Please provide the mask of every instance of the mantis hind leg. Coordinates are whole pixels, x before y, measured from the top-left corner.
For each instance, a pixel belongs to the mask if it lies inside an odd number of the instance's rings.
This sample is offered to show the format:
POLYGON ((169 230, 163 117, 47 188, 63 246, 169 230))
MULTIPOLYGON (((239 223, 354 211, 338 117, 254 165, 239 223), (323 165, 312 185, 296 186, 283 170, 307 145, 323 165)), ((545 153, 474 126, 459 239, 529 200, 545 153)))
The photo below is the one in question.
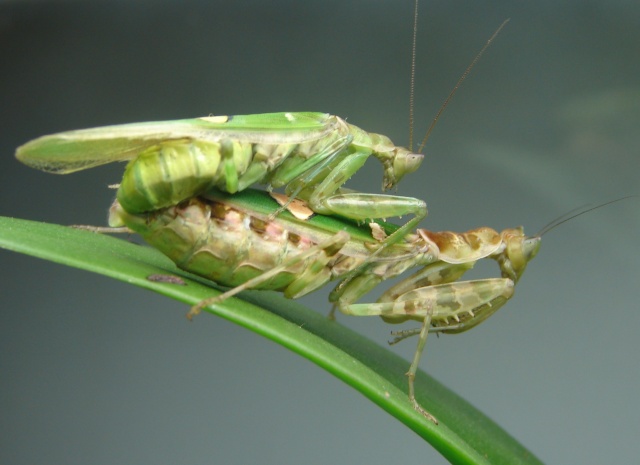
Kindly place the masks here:
POLYGON ((419 365, 420 359, 423 354, 432 319, 432 313, 428 309, 419 332, 419 341, 409 369, 406 375, 408 378, 408 396, 413 408, 434 424, 438 425, 437 419, 430 413, 420 405, 415 396, 415 385, 414 387, 415 378, 419 365))

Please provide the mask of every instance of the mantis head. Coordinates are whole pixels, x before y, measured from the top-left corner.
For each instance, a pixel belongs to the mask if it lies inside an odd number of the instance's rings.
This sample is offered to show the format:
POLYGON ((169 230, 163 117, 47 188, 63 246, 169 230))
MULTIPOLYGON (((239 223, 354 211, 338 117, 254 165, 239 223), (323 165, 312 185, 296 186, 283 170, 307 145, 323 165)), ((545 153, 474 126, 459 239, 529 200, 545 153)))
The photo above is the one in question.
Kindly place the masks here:
POLYGON ((400 147, 394 147, 393 152, 384 163, 384 167, 383 190, 387 190, 392 188, 407 174, 412 173, 418 169, 423 161, 424 155, 417 153, 413 153, 408 149, 400 147))
POLYGON ((536 256, 540 248, 541 242, 541 235, 530 237, 526 236, 521 228, 507 229, 501 232, 501 236, 504 247, 495 257, 500 267, 503 277, 512 279, 514 283, 518 281, 526 268, 527 264, 536 256))
POLYGON ((504 230, 501 234, 502 243, 505 245, 496 253, 491 257, 497 260, 503 276, 511 279, 516 283, 524 271, 529 261, 533 259, 537 254, 539 250, 542 236, 564 223, 589 212, 620 201, 630 198, 639 197, 636 195, 630 195, 592 206, 583 206, 571 211, 564 215, 552 221, 533 237, 525 236, 522 228, 508 229, 504 230))

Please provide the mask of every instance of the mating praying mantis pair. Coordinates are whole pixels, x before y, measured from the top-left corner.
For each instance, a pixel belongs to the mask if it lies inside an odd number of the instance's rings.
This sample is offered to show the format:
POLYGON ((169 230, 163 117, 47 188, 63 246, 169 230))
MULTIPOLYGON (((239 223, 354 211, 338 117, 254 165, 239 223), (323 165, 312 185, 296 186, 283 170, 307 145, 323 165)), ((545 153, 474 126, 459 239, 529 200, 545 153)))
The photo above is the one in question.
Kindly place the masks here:
MULTIPOLYGON (((539 248, 540 236, 526 237, 519 228, 497 232, 486 227, 464 233, 436 233, 414 228, 427 215, 426 203, 418 199, 377 194, 345 192, 340 189, 371 155, 381 161, 384 170, 383 189, 391 188, 421 165, 423 155, 395 145, 385 136, 369 133, 329 113, 283 113, 237 116, 215 116, 167 122, 140 123, 74 131, 41 137, 18 148, 17 158, 30 166, 54 173, 68 173, 115 161, 129 160, 112 212, 110 224, 134 230, 181 267, 234 289, 224 294, 202 302, 192 309, 191 314, 245 289, 273 289, 293 298, 304 295, 333 280, 339 282, 330 300, 343 313, 354 315, 380 315, 386 322, 420 321, 419 329, 398 333, 397 341, 417 334, 419 343, 409 370, 409 398, 414 407, 431 421, 437 422, 415 399, 413 381, 429 332, 457 333, 465 331, 485 320, 512 297, 515 284, 539 248), (273 188, 283 187, 290 198, 301 198, 317 216, 298 220, 290 216, 288 202, 258 207, 265 195, 247 189, 258 182, 273 188), (497 260, 502 277, 460 282, 462 275, 482 258, 497 260), (383 281, 415 269, 414 273, 387 290, 375 303, 357 303, 359 299, 383 281), (363 221, 411 214, 414 218, 395 230, 374 223, 357 228, 347 220, 363 221)), ((494 34, 473 63, 493 40, 494 34)))
POLYGON ((362 316, 380 316, 385 322, 396 324, 412 320, 420 323, 419 327, 394 333, 393 344, 411 336, 418 336, 417 347, 407 375, 409 379, 409 399, 413 407, 425 417, 437 424, 437 420, 417 402, 414 392, 414 380, 429 332, 454 334, 466 331, 486 320, 513 296, 515 286, 529 263, 539 251, 542 235, 562 223, 611 202, 583 209, 555 221, 533 236, 526 236, 521 228, 506 229, 499 233, 485 226, 462 233, 448 231, 438 232, 419 229, 371 257, 395 226, 384 223, 356 224, 350 220, 315 214, 304 205, 290 204, 287 211, 279 213, 280 205, 265 192, 249 189, 233 195, 212 188, 206 193, 172 206, 138 214, 128 213, 116 199, 110 210, 110 225, 136 233, 180 267, 231 289, 219 295, 203 300, 190 310, 188 317, 192 318, 207 307, 223 301, 245 290, 256 289, 281 291, 288 298, 299 298, 321 288, 331 281, 338 282, 328 300, 345 315, 362 316), (459 281, 481 259, 492 259, 498 264, 501 277, 459 281), (387 290, 374 302, 360 303, 360 299, 384 281, 396 278, 412 270, 410 275, 402 279, 387 290))

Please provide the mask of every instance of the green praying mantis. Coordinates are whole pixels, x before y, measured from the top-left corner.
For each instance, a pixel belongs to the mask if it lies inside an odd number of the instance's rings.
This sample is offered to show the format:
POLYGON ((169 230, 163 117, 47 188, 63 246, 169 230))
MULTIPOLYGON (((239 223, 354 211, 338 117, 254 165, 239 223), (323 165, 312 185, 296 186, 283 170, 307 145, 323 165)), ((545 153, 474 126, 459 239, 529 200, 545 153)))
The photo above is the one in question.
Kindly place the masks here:
MULTIPOLYGON (((271 188, 284 187, 289 196, 305 200, 316 213, 342 216, 357 220, 414 214, 414 218, 407 224, 409 229, 428 214, 425 202, 416 198, 362 193, 338 193, 340 188, 364 163, 369 156, 377 157, 384 166, 383 188, 393 188, 403 176, 417 170, 424 156, 394 145, 386 136, 368 133, 336 116, 320 113, 274 113, 257 115, 209 117, 167 122, 140 123, 74 131, 41 137, 18 148, 16 155, 19 160, 32 167, 54 173, 68 173, 119 160, 130 159, 116 195, 123 208, 130 213, 143 213, 176 204, 214 187, 233 194, 257 183, 265 183, 271 188)), ((403 235, 406 229, 397 232, 398 240, 403 235)))
MULTIPOLYGON (((358 221, 413 215, 413 217, 379 244, 379 251, 399 241, 427 215, 426 202, 416 198, 347 191, 341 187, 362 167, 369 157, 377 158, 383 166, 383 190, 393 189, 404 176, 417 170, 425 156, 410 149, 397 146, 386 136, 368 132, 334 115, 316 112, 282 112, 253 115, 213 116, 171 121, 136 123, 70 131, 39 137, 19 147, 16 152, 17 159, 29 166, 49 173, 66 174, 117 161, 128 161, 117 195, 118 203, 130 214, 144 213, 170 206, 215 188, 233 194, 256 184, 265 184, 268 190, 283 188, 288 197, 304 200, 315 213, 338 216, 358 221)), ((418 152, 422 150, 438 118, 465 78, 504 25, 506 20, 486 43, 463 74, 445 101, 426 133, 418 152)), ((415 60, 415 38, 417 27, 417 4, 416 0, 413 55, 415 60)), ((413 133, 412 102, 410 108, 410 141, 413 133)), ((274 217, 286 209, 285 205, 272 213, 274 217)))

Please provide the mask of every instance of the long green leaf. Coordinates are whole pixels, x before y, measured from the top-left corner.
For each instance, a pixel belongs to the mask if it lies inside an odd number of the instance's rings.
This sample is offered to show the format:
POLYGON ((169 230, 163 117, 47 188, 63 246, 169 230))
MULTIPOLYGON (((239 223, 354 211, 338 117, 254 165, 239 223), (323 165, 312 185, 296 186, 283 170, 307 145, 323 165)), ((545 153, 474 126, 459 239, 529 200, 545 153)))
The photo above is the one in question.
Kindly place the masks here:
MULTIPOLYGON (((270 292, 242 293, 243 299, 231 298, 211 310, 214 314, 243 326, 276 342, 307 358, 355 388, 429 442, 453 464, 539 464, 539 460, 483 414, 425 373, 419 371, 416 382, 416 396, 421 403, 441 421, 439 426, 434 425, 415 412, 408 401, 405 374, 408 362, 326 317, 270 292)), ((218 292, 210 282, 180 270, 156 250, 111 237, 62 226, 17 219, 0 217, 0 247, 105 275, 152 290, 191 305, 218 292), (150 281, 147 277, 154 274, 178 275, 186 282, 186 286, 150 281)))

